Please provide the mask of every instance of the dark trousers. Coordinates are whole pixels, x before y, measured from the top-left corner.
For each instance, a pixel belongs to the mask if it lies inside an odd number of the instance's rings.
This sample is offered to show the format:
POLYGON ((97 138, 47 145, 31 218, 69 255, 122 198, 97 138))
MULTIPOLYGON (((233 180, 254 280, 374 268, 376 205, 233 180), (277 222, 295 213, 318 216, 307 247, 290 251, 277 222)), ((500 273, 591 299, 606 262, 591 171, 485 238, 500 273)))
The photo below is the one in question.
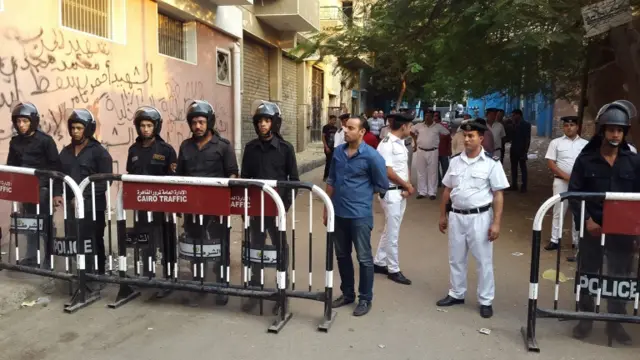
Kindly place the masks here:
MULTIPOLYGON (((26 248, 23 259, 26 260, 36 262, 38 244, 44 236, 46 246, 40 247, 42 255, 44 250, 44 259, 41 258, 41 261, 49 261, 50 248, 52 245, 48 240, 47 232, 50 220, 49 211, 50 213, 49 204, 49 188, 40 188, 40 216, 42 216, 43 227, 43 231, 40 232, 40 238, 38 238, 37 232, 33 232, 26 234, 26 248)), ((33 204, 28 204, 24 203, 22 207, 22 214, 26 216, 37 216, 37 205, 33 204)))
MULTIPOLYGON (((605 256, 607 260, 606 269, 603 269, 603 275, 623 277, 628 277, 631 273, 634 254, 633 236, 617 235, 607 235, 605 244, 604 255, 600 243, 600 236, 594 237, 585 230, 583 241, 579 243, 580 269, 580 274, 585 272, 597 275, 605 256)), ((588 292, 588 289, 582 289, 579 305, 581 311, 594 312, 594 300, 588 292)), ((621 300, 612 300, 610 298, 607 302, 607 309, 609 313, 618 314, 626 314, 626 302, 621 300)))
MULTIPOLYGON (((185 244, 188 244, 190 252, 194 241, 198 249, 201 244, 205 246, 221 244, 221 251, 223 254, 225 249, 229 249, 229 240, 226 235, 227 231, 225 221, 220 222, 220 217, 207 215, 203 216, 203 225, 200 225, 199 215, 194 215, 187 214, 184 221, 185 237, 185 244)), ((190 268, 193 269, 193 264, 197 261, 204 261, 205 263, 212 254, 202 254, 198 252, 192 256, 182 256, 190 259, 192 264, 190 268), (205 259, 202 259, 203 255, 205 259)), ((223 258, 221 253, 220 256, 215 258, 213 266, 213 271, 218 281, 220 278, 220 268, 223 258)), ((205 268, 205 275, 207 271, 205 268)))
MULTIPOLYGON (((275 217, 264 217, 264 232, 261 231, 261 217, 252 217, 250 221, 251 243, 251 247, 260 251, 266 242, 267 234, 271 240, 272 245, 277 249, 280 245, 285 248, 281 251, 284 255, 285 269, 288 269, 289 265, 289 250, 286 236, 286 232, 282 232, 282 237, 279 236, 280 232, 278 231, 275 217)), ((251 263, 252 269, 251 284, 254 286, 260 286, 260 264, 256 263, 251 263)), ((288 273, 287 275, 287 289, 289 282, 288 273)))
POLYGON ((138 218, 134 225, 134 231, 139 234, 149 234, 149 244, 140 245, 140 249, 143 265, 143 271, 142 272, 144 276, 151 276, 153 269, 149 262, 150 257, 154 263, 157 260, 155 255, 159 247, 162 252, 165 277, 169 276, 167 267, 175 261, 175 244, 171 247, 168 242, 168 234, 166 233, 167 223, 165 225, 164 214, 156 212, 152 213, 152 222, 149 222, 147 211, 138 211, 138 218))
MULTIPOLYGON (((85 239, 92 239, 92 252, 86 255, 86 266, 87 271, 96 272, 99 274, 105 274, 106 257, 104 235, 106 226, 105 211, 96 210, 95 215, 96 219, 94 223, 93 218, 93 212, 90 210, 84 213, 84 218, 80 223, 80 239, 76 241, 78 247, 83 246, 85 239), (95 257, 97 253, 99 263, 95 264, 95 257)), ((65 235, 75 237, 76 235, 75 225, 77 220, 75 217, 75 210, 68 206, 67 219, 65 223, 65 235)))
POLYGON ((331 162, 333 157, 333 150, 329 152, 325 152, 326 161, 324 170, 323 181, 327 181, 326 180, 328 177, 330 169, 331 162))
POLYGON ((527 188, 527 182, 528 178, 526 154, 517 153, 511 152, 510 157, 511 171, 512 183, 511 185, 516 188, 518 187, 518 165, 522 174, 522 188, 525 189, 527 188))
POLYGON ((355 278, 353 261, 351 255, 353 246, 355 247, 357 258, 360 268, 359 291, 359 296, 360 300, 371 301, 373 296, 373 286, 374 276, 373 259, 371 245, 371 219, 361 218, 356 219, 335 217, 335 227, 334 240, 338 267, 341 279, 341 284, 340 288, 345 299, 350 300, 355 298, 355 278))
POLYGON ((448 169, 449 165, 449 156, 439 156, 438 161, 439 161, 438 176, 438 181, 440 187, 442 184, 442 180, 448 169))

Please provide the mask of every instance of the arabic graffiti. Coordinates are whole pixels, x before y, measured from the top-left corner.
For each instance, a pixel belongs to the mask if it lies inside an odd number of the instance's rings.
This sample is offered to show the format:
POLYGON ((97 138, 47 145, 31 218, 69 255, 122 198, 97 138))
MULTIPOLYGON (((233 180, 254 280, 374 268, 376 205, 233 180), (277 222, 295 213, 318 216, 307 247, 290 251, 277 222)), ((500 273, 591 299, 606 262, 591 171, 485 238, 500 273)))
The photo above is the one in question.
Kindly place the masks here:
MULTIPOLYGON (((71 108, 87 108, 95 115, 97 124, 96 138, 109 150, 128 146, 134 142, 136 137, 132 122, 133 115, 137 108, 144 105, 155 106, 162 114, 164 119, 163 136, 174 146, 178 146, 190 133, 186 121, 186 109, 193 100, 204 99, 214 93, 212 86, 201 81, 203 75, 197 71, 191 72, 191 65, 179 64, 167 64, 165 59, 160 65, 154 63, 152 56, 141 56, 139 61, 129 53, 119 48, 115 51, 112 43, 55 28, 48 30, 38 27, 28 27, 18 29, 13 27, 0 27, 0 38, 3 45, 0 49, 0 117, 7 113, 13 104, 19 101, 31 101, 38 105, 41 115, 41 130, 51 135, 60 145, 69 142, 69 136, 66 127, 66 116, 71 108), (179 73, 181 77, 171 77, 170 73, 179 73)), ((229 109, 232 104, 224 104, 225 98, 218 104, 212 102, 217 113, 217 128, 220 133, 227 133, 232 115, 229 109)), ((10 121, 0 122, 0 144, 6 144, 13 134, 10 121)), ((122 156, 113 156, 115 161, 123 161, 126 153, 122 152, 122 156)))

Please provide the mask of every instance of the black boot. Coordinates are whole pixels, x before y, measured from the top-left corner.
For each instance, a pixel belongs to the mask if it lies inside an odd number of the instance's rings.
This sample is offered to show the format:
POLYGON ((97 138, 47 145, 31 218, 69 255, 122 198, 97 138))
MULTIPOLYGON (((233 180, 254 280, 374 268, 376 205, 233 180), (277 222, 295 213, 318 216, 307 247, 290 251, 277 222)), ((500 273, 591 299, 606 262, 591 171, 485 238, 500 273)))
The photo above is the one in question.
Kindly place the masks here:
POLYGON ((573 328, 573 337, 580 340, 584 339, 589 336, 592 330, 593 325, 593 321, 584 320, 580 320, 578 324, 573 328))
POLYGON ((606 333, 608 337, 609 346, 613 346, 612 345, 613 340, 623 345, 627 346, 632 345, 632 339, 620 323, 607 323, 606 328, 606 333))

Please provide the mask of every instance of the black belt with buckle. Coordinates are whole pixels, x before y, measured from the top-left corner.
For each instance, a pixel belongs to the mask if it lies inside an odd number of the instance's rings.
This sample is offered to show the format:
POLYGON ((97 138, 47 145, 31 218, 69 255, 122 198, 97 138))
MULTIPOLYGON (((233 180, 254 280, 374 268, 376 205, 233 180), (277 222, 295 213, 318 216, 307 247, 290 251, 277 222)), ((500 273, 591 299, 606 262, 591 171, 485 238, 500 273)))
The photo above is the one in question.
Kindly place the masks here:
POLYGON ((407 190, 404 187, 400 186, 391 186, 387 189, 390 191, 391 190, 404 190, 402 191, 407 190))
POLYGON ((428 149, 423 148, 419 147, 418 147, 419 149, 427 152, 436 150, 438 149, 437 147, 428 149))
POLYGON ((488 211, 493 206, 490 204, 477 208, 464 210, 452 208, 451 211, 455 213, 466 215, 473 214, 479 214, 488 211))

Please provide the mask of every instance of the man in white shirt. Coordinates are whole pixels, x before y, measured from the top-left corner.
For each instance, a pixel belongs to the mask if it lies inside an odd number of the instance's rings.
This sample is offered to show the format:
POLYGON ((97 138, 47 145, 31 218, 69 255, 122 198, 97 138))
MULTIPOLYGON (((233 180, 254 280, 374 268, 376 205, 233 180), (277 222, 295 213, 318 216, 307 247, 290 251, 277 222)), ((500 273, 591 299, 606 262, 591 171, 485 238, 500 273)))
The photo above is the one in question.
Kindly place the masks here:
POLYGON ((462 124, 465 140, 465 151, 453 157, 448 170, 443 179, 444 189, 440 210, 439 230, 444 233, 448 229, 449 246, 450 288, 446 297, 435 303, 440 307, 464 304, 467 287, 467 274, 468 254, 469 250, 476 260, 478 283, 477 295, 480 308, 480 315, 485 319, 493 316, 492 303, 494 299, 495 291, 493 264, 493 242, 499 238, 503 208, 503 191, 510 186, 498 157, 491 157, 481 146, 484 133, 490 130, 484 123, 473 120, 462 124))
MULTIPOLYGON (((553 189, 553 195, 567 191, 572 170, 576 159, 584 147, 588 144, 587 140, 581 138, 578 134, 578 116, 566 116, 561 118, 563 122, 563 129, 564 135, 551 141, 546 154, 547 164, 554 176, 553 189)), ((564 217, 569 206, 567 201, 564 201, 561 212, 560 202, 554 206, 551 239, 545 250, 550 251, 557 250, 559 246, 558 242, 562 232, 561 221, 564 217)), ((572 231, 572 242, 574 249, 578 242, 579 234, 574 225, 572 220, 570 224, 572 231)), ((570 256, 569 261, 573 260, 570 256)))
POLYGON ((414 117, 408 114, 397 113, 390 115, 390 133, 384 137, 377 150, 385 161, 388 177, 390 181, 390 187, 380 202, 385 215, 385 225, 374 261, 374 272, 387 275, 390 280, 405 285, 410 285, 411 281, 404 276, 399 267, 398 246, 400 227, 406 207, 406 198, 414 193, 415 191, 410 181, 408 156, 409 152, 403 139, 410 135, 412 121, 414 117))
POLYGON ((370 132, 374 135, 380 139, 382 138, 380 131, 385 125, 384 119, 382 117, 382 111, 374 111, 372 117, 373 118, 368 119, 368 121, 370 128, 370 132))
POLYGON ((497 114, 499 110, 495 108, 488 108, 486 111, 486 118, 488 126, 491 131, 493 135, 494 143, 493 156, 497 156, 503 159, 502 155, 504 151, 503 145, 503 138, 506 137, 506 132, 503 124, 497 121, 497 114))
POLYGON ((344 131, 346 124, 350 117, 351 117, 349 113, 345 114, 343 114, 339 116, 340 121, 341 125, 337 132, 335 133, 334 138, 334 149, 345 142, 344 135, 344 131))
POLYGON ((438 181, 438 151, 440 140, 440 135, 450 135, 449 131, 439 123, 435 123, 432 117, 432 111, 426 112, 424 121, 413 126, 411 132, 414 144, 413 151, 416 152, 416 168, 418 176, 418 200, 428 196, 431 200, 435 200, 436 196, 438 181))

